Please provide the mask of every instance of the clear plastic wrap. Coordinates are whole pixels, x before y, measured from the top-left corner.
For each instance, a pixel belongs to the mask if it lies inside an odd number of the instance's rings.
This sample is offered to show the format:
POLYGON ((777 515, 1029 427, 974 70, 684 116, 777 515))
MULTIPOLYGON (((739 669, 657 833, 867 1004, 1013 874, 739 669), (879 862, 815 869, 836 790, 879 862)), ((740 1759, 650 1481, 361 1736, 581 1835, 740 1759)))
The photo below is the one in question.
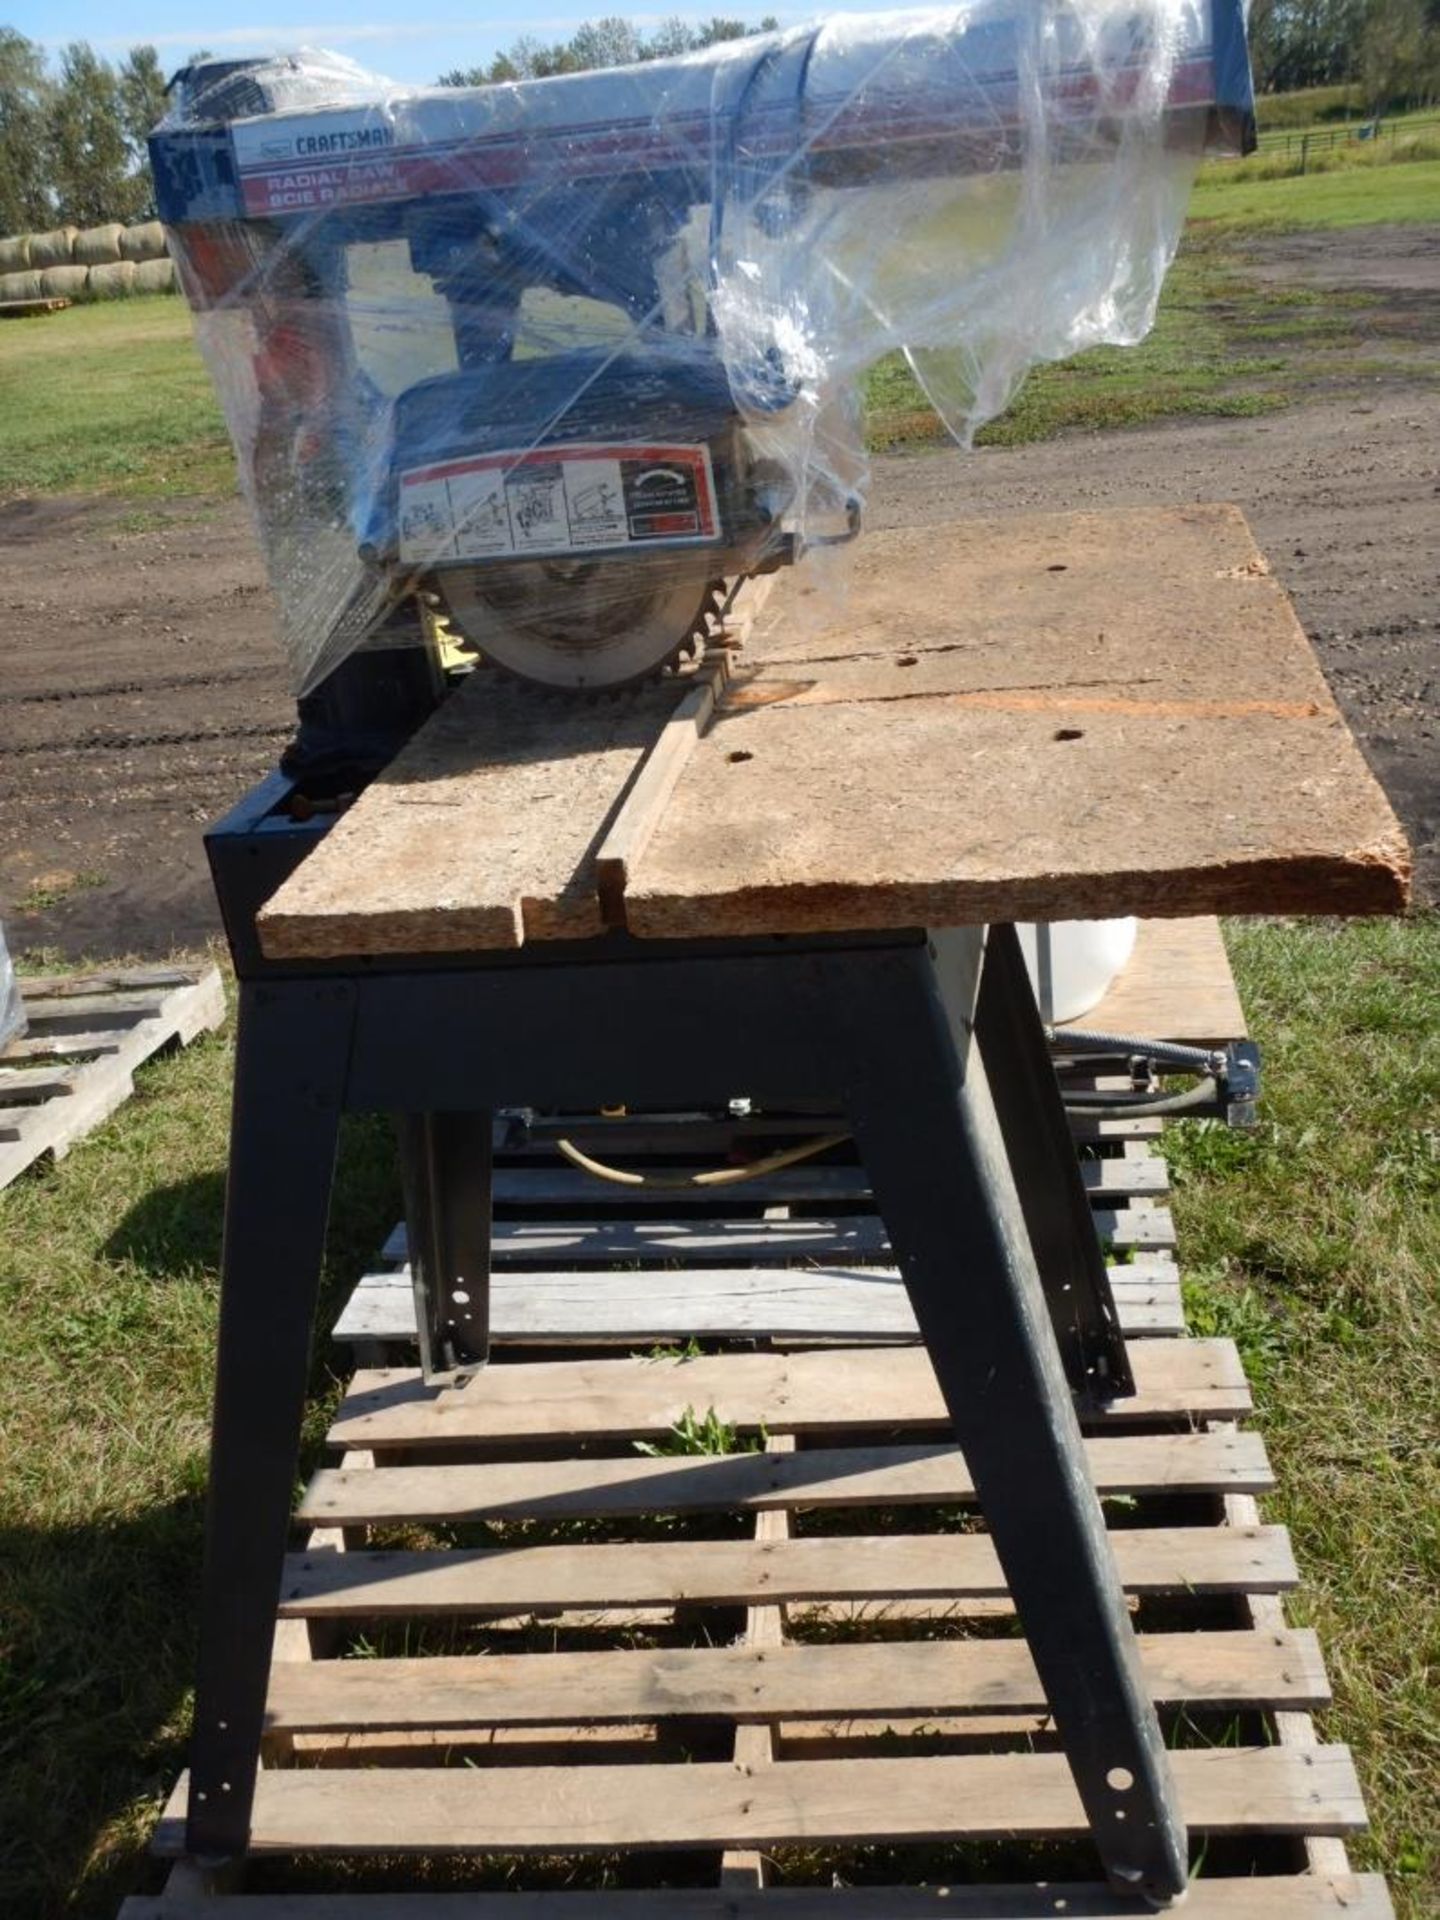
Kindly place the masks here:
POLYGON ((719 582, 781 566, 854 537, 866 497, 860 380, 886 353, 902 353, 940 417, 962 443, 1006 405, 1028 368, 1099 342, 1132 343, 1149 328, 1201 152, 1244 149, 1253 109, 1239 0, 965 0, 947 10, 855 16, 634 66, 475 89, 399 90, 329 54, 203 65, 180 76, 173 112, 151 141, 161 211, 226 415, 278 598, 296 692, 310 691, 357 646, 432 637, 434 608, 501 665, 569 685, 634 678, 704 630, 719 582))
POLYGON ((18 983, 5 941, 3 925, 0 925, 0 1055, 11 1041, 23 1033, 26 1025, 26 1016, 18 983))

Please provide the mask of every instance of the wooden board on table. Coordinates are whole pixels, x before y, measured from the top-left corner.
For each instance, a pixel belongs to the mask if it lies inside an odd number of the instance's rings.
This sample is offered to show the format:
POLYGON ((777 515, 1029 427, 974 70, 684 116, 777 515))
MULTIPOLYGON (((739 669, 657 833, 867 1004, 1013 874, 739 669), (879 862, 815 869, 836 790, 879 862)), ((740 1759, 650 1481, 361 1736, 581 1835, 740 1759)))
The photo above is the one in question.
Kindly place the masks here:
MULTIPOLYGON (((979 519, 867 536, 855 547, 848 593, 831 609, 803 571, 778 579, 707 734, 696 742, 624 884, 624 922, 640 936, 703 937, 1134 914, 1167 917, 1235 912, 1386 912, 1405 903, 1410 859, 1399 826, 1335 706, 1310 646, 1236 507, 1201 507, 979 519)), ((260 914, 261 944, 274 957, 480 950, 600 932, 595 850, 678 699, 674 682, 604 703, 568 702, 479 673, 447 702, 260 914)))
POLYGON ((528 940, 588 938, 604 931, 594 864, 595 850, 627 787, 681 697, 673 680, 598 699, 559 695, 478 669, 452 695, 318 845, 260 915, 257 929, 267 955, 317 956, 516 948, 528 940))
POLYGON ((218 968, 142 968, 99 974, 23 978, 20 983, 27 1017, 26 1031, 0 1052, 0 1188, 47 1152, 58 1158, 110 1116, 132 1094, 135 1068, 169 1044, 185 1045, 224 1020, 225 1000, 218 968))
POLYGON ((1234 506, 978 519, 870 536, 859 544, 843 604, 807 621, 806 582, 783 577, 757 621, 750 651, 678 781, 666 812, 626 888, 626 923, 639 935, 663 937, 1137 915, 1394 910, 1405 899, 1410 859, 1398 824, 1337 709, 1294 612, 1234 506))

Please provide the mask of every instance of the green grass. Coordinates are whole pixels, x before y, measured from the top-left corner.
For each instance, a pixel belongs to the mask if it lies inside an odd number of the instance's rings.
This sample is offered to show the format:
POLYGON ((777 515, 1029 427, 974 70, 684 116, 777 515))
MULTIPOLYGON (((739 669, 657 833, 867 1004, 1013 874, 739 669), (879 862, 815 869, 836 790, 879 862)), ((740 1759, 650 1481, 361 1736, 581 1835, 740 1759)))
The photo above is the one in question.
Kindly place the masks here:
MULTIPOLYGON (((1267 1063, 1260 1129, 1249 1137, 1194 1123, 1167 1136, 1193 1325, 1238 1339, 1258 1389, 1259 1420, 1281 1480, 1266 1516, 1292 1527, 1305 1583, 1292 1613, 1319 1626, 1337 1696, 1323 1731, 1354 1746, 1374 1828, 1355 1856, 1389 1874, 1403 1920, 1435 1911, 1434 1811, 1440 1754, 1434 1689, 1440 1554, 1435 1369, 1440 1330, 1440 918, 1369 924, 1243 924, 1230 930, 1231 957, 1267 1063)), ((37 1920, 111 1920, 121 1895, 157 1882, 142 1847, 156 1808, 182 1763, 191 1664, 228 1096, 229 1037, 217 1035, 141 1071, 134 1099, 59 1165, 26 1174, 0 1198, 0 1913, 37 1920)), ((331 1315, 395 1216, 398 1202, 385 1129, 362 1121, 346 1133, 325 1289, 331 1315)), ((711 1417, 692 1414, 661 1449, 706 1452, 730 1439, 711 1417)), ((312 1461, 336 1392, 321 1350, 313 1374, 308 1446, 312 1461)))
MULTIPOLYGON (((1267 177, 1246 171, 1259 163, 1218 164, 1203 169, 1192 194, 1189 225, 1164 289, 1152 334, 1134 348, 1098 348, 1033 371, 1008 409, 976 434, 977 445, 1011 446, 1044 440, 1066 431, 1124 428, 1168 418, 1254 416, 1286 406, 1312 386, 1391 372, 1435 372, 1434 361, 1356 360, 1355 309, 1366 297, 1258 282, 1246 272, 1242 249, 1248 236, 1261 232, 1440 219, 1440 160, 1403 165, 1367 165, 1298 177, 1267 177)), ((871 371, 865 388, 869 442, 880 451, 938 444, 946 434, 901 357, 893 354, 871 371)))
POLYGON ((1257 1390, 1257 1417, 1280 1479, 1266 1516, 1290 1525, 1306 1582, 1291 1615, 1319 1629, 1337 1699, 1322 1731, 1356 1747, 1373 1833, 1354 1843, 1354 1857, 1389 1874, 1402 1915, 1440 1911, 1440 1867, 1435 1810, 1440 1801, 1440 1712, 1434 1682, 1440 1655, 1440 1285, 1440 919, 1338 926, 1249 924, 1229 930, 1230 952, 1266 1066, 1260 1128, 1249 1136, 1194 1122, 1166 1136, 1191 1325, 1237 1339, 1257 1390))
MULTIPOLYGON (((215 1286, 228 1107, 229 1039, 217 1035, 142 1070, 133 1100, 61 1164, 33 1170, 0 1196, 0 1913, 25 1920, 72 1914, 111 1920, 122 1894, 156 1884, 142 1852, 153 1816, 180 1763, 187 1714, 215 1323, 215 1286)), ((352 1282, 397 1214, 385 1130, 362 1123, 347 1134, 329 1272, 332 1315, 342 1274, 352 1282)), ((313 1379, 311 1445, 318 1441, 333 1394, 322 1351, 313 1379)))
POLYGON ((235 491, 234 462, 211 384, 194 344, 188 305, 174 296, 150 296, 122 302, 78 304, 60 313, 0 324, 0 497, 85 491, 149 500, 194 496, 227 497, 235 491))
POLYGON ((1255 177, 1246 172, 1253 162, 1204 168, 1194 190, 1190 210, 1192 221, 1220 223, 1229 231, 1275 229, 1327 229, 1400 222, 1440 221, 1440 158, 1403 165, 1362 165, 1277 179, 1255 177))
MULTIPOLYGON (((1236 291, 1233 262, 1210 249, 1192 248, 1182 252, 1170 274, 1152 333, 1134 348, 1098 348, 1032 371, 1007 410, 980 430, 975 439, 980 446, 1014 446, 1050 438, 1061 432, 1135 426, 1166 418, 1255 416, 1283 406, 1289 396, 1289 355, 1276 353, 1274 334, 1262 343, 1267 350, 1256 354, 1245 324, 1257 316, 1288 318, 1288 307, 1262 290, 1245 289, 1251 296, 1243 310, 1226 310, 1222 295, 1236 291)), ((938 442, 945 433, 899 355, 887 358, 870 375, 866 390, 868 431, 871 445, 883 449, 938 442)))

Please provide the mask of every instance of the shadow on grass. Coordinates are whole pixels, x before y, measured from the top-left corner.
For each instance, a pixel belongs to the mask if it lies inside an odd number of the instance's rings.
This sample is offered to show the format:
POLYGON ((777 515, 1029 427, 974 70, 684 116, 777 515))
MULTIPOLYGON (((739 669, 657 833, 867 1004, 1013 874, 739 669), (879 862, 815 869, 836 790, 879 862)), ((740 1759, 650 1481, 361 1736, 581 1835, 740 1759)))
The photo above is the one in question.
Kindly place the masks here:
MULTIPOLYGON (((65 1395, 70 1377, 79 1414, 62 1458, 25 1458, 23 1470, 50 1482, 44 1506, 63 1515, 55 1525, 0 1525, 0 1915, 15 1920, 111 1920, 123 1895, 158 1888, 164 1873, 144 1853, 158 1811, 184 1763, 197 1630, 206 1464, 203 1449, 188 1443, 206 1399, 213 1326, 203 1301, 218 1265, 224 1206, 224 1175, 210 1170, 142 1192, 100 1250, 112 1269, 100 1287, 87 1269, 83 1292, 113 1303, 148 1294, 154 1310, 135 1316, 135 1334, 98 1340, 82 1359, 58 1343, 63 1316, 33 1337, 48 1341, 54 1371, 46 1391, 65 1395), (120 1419, 97 1420, 87 1402, 94 1369, 104 1370, 120 1419), (126 1493, 138 1478, 161 1494, 148 1505, 126 1493)), ((385 1120, 358 1115, 342 1128, 300 1460, 302 1477, 318 1463, 338 1389, 327 1332, 340 1305, 398 1215, 399 1195, 393 1136, 385 1120)), ((15 1488, 20 1493, 23 1437, 17 1434, 15 1488)))
POLYGON ((189 1279, 198 1269, 216 1271, 220 1262, 224 1212, 225 1176, 222 1170, 211 1170, 148 1191, 128 1212, 104 1244, 103 1253, 108 1260, 133 1262, 154 1278, 189 1279))
MULTIPOLYGON (((353 1283, 370 1264, 402 1211, 394 1133, 385 1115, 347 1115, 343 1123, 330 1210, 322 1310, 342 1287, 353 1283)), ((133 1263, 155 1279, 192 1279, 198 1272, 218 1272, 221 1257, 225 1202, 225 1171, 214 1169, 150 1189, 128 1210, 102 1248, 107 1260, 133 1263)))
POLYGON ((159 1885, 162 1872, 140 1856, 154 1813, 183 1765, 204 1504, 198 1487, 129 1518, 35 1531, 17 1527, 0 1530, 0 1616, 5 1624, 0 1666, 0 1911, 21 1920, 112 1914, 123 1894, 159 1885))

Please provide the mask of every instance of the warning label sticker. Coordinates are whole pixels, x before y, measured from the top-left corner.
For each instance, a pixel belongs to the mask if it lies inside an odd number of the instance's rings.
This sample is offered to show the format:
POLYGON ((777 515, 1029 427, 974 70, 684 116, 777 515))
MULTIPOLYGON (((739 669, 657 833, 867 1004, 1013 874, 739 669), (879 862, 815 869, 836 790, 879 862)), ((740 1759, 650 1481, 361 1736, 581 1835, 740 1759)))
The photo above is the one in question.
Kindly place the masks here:
POLYGON ((615 547, 699 544, 721 537, 709 449, 704 446, 574 443, 534 450, 501 452, 408 470, 401 475, 399 509, 401 556, 407 562, 421 565, 449 560, 539 556, 615 547))

